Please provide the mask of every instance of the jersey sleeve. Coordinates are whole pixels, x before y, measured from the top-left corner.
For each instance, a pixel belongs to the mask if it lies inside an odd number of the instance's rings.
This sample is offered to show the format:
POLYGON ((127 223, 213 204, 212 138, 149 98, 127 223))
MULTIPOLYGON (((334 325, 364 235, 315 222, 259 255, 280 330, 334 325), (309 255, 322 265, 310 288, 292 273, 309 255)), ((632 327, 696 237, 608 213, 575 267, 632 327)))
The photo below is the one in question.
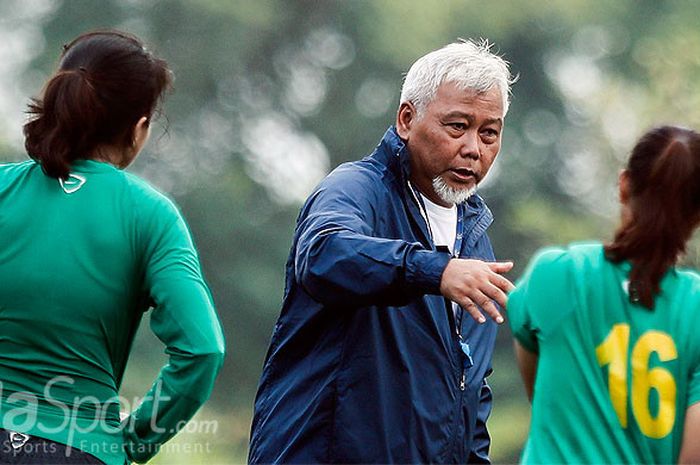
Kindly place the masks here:
POLYGON ((223 360, 224 348, 223 334, 208 287, 203 279, 197 254, 187 226, 174 205, 168 201, 164 201, 161 208, 150 219, 150 224, 154 226, 146 239, 144 285, 154 305, 150 321, 152 331, 165 344, 169 362, 164 366, 141 404, 125 422, 125 449, 130 459, 137 462, 145 462, 158 452, 159 446, 178 432, 208 398, 223 360))
POLYGON ((509 295, 507 306, 507 312, 511 330, 515 338, 528 350, 534 353, 539 353, 538 341, 542 332, 550 322, 559 320, 563 306, 566 301, 565 295, 568 288, 568 274, 565 268, 566 253, 563 249, 549 248, 541 251, 532 259, 523 275, 518 281, 515 288, 509 295))

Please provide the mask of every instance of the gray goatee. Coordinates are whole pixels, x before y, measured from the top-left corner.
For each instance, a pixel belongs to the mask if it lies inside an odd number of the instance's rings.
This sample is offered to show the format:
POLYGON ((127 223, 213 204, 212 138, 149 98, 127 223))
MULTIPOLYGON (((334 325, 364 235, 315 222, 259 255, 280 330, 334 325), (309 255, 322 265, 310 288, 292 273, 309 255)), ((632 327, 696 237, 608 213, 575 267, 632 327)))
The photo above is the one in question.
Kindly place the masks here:
POLYGON ((438 175, 432 181, 433 188, 439 198, 443 200, 445 203, 452 204, 460 204, 466 202, 471 195, 476 191, 476 187, 461 189, 456 189, 448 185, 442 177, 438 175))

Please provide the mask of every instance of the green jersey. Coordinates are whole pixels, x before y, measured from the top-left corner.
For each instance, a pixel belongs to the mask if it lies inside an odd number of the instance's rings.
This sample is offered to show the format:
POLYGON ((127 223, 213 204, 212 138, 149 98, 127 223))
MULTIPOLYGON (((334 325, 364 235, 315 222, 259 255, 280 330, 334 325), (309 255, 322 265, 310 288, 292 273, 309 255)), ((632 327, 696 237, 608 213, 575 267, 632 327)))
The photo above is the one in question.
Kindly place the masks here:
POLYGON ((209 396, 225 350, 222 332, 187 227, 173 203, 137 177, 100 162, 83 160, 74 163, 70 178, 64 182, 46 176, 34 161, 0 165, 0 354, 0 426, 66 444, 92 454, 108 464, 122 465, 126 458, 143 461, 155 454, 159 445, 176 433, 209 396), (164 342, 169 360, 141 404, 126 420, 120 422, 120 401, 118 394, 132 341, 143 313, 152 306, 151 329, 164 342))
POLYGON ((511 328, 518 341, 527 349, 539 354, 532 406, 530 433, 522 458, 523 463, 676 463, 680 448, 686 409, 700 399, 700 340, 697 335, 700 324, 700 276, 693 272, 676 269, 669 270, 661 282, 661 293, 656 297, 654 311, 629 302, 628 290, 629 263, 616 264, 605 259, 602 244, 575 244, 566 249, 546 249, 535 257, 509 298, 508 311, 511 328))

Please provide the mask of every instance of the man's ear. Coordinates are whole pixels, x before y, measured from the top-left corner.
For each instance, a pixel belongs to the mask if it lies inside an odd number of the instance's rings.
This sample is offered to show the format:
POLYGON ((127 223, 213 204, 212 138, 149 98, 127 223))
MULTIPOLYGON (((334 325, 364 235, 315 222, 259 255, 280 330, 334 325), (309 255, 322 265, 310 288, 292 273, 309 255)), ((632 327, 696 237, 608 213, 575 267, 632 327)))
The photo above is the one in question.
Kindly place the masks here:
POLYGON ((397 113, 396 124, 397 133, 403 140, 408 141, 412 124, 416 118, 417 113, 414 105, 410 102, 402 102, 397 113))

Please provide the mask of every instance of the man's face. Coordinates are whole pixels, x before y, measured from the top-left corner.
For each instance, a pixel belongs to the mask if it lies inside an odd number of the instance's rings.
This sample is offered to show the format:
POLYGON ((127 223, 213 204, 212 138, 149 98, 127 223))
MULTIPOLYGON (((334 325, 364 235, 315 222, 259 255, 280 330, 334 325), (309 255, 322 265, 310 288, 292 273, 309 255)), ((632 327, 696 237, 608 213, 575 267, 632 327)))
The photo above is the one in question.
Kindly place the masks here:
POLYGON ((397 131, 400 137, 405 140, 410 155, 411 181, 422 193, 435 203, 446 206, 466 200, 487 173, 500 149, 503 120, 503 104, 501 92, 496 88, 480 94, 470 90, 460 90, 454 83, 446 82, 439 87, 434 98, 417 118, 416 109, 412 103, 402 103, 397 116, 397 131))

